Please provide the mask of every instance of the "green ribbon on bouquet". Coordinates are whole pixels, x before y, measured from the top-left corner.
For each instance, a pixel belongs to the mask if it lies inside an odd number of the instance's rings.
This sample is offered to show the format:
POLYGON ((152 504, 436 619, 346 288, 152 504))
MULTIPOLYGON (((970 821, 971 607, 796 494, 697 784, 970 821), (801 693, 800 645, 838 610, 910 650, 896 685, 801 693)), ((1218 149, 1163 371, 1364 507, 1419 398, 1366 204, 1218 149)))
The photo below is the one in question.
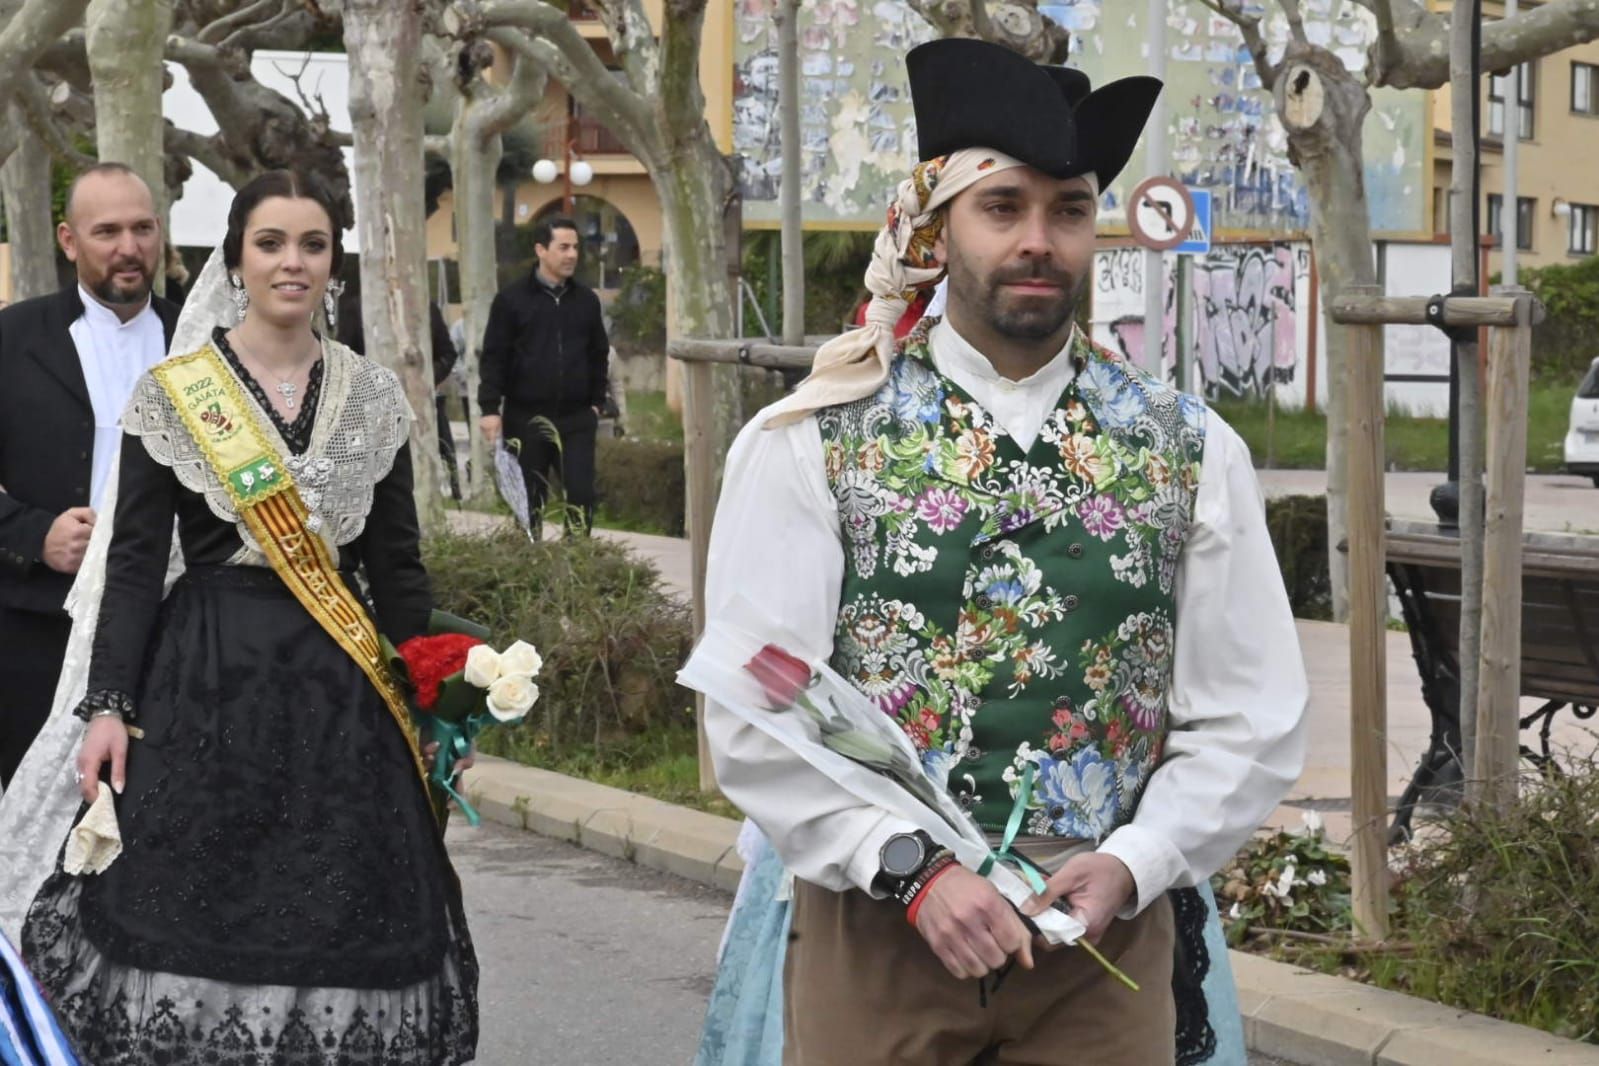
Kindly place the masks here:
POLYGON ((482 727, 493 719, 488 713, 476 713, 455 721, 432 715, 418 716, 419 725, 428 730, 430 738, 438 742, 439 746, 429 778, 430 783, 453 799, 470 825, 475 828, 481 824, 481 817, 472 805, 453 785, 455 763, 471 753, 473 740, 482 727))
MULTIPOLYGON (((998 849, 992 849, 977 871, 982 876, 987 877, 997 863, 1002 862, 1011 866, 1021 875, 1035 894, 1042 895, 1047 891, 1047 884, 1036 864, 1012 849, 1031 799, 1037 768, 1036 764, 1029 762, 1024 771, 1023 778, 998 849)), ((1079 938, 1073 945, 1081 948, 1100 964, 1112 977, 1133 991, 1140 991, 1140 986, 1117 967, 1084 938, 1079 938)))

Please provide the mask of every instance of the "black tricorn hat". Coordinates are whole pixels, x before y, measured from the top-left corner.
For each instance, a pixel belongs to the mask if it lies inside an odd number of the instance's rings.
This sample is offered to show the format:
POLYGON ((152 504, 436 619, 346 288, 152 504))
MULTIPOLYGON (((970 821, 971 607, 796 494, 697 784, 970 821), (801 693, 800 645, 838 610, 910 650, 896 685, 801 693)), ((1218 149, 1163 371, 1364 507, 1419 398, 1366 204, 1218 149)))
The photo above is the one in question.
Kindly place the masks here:
POLYGON ((1102 191, 1122 172, 1140 136, 1163 84, 1148 76, 1128 77, 1092 91, 1088 76, 1073 68, 1039 65, 1002 46, 975 39, 948 38, 918 46, 907 54, 907 65, 917 127, 920 158, 924 161, 968 148, 986 148, 1001 152, 1057 179, 1095 173, 1102 191))

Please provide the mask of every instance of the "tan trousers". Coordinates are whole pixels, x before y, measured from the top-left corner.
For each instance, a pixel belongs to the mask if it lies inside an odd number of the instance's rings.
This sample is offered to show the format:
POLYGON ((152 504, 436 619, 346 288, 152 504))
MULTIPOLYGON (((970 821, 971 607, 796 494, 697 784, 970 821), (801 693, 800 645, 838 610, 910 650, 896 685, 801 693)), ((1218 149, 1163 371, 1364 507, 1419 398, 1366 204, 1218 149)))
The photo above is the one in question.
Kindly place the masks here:
POLYGON ((985 1006, 980 1005, 978 981, 954 979, 907 920, 898 902, 874 900, 860 891, 837 893, 796 880, 792 928, 785 970, 784 1066, 1171 1066, 1175 1057, 1175 1012, 1171 989, 1174 946, 1173 913, 1165 896, 1131 921, 1115 920, 1097 947, 1142 987, 1136 994, 1113 979, 1085 952, 1070 948, 1035 952, 1035 970, 1012 969, 985 1006))

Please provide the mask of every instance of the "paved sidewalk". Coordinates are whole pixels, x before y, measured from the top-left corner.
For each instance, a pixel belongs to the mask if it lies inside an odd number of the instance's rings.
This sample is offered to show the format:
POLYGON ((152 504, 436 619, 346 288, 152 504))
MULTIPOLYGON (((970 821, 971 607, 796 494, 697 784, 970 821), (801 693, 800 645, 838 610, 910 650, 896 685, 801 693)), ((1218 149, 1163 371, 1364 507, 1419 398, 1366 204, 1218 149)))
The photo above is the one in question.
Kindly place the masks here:
MULTIPOLYGON (((1529 531, 1552 532, 1599 532, 1599 491, 1589 478, 1564 475, 1527 475, 1524 526, 1529 531)), ((1387 512, 1391 517, 1433 522, 1435 516, 1428 501, 1433 488, 1445 480, 1444 474, 1429 472, 1389 472, 1385 479, 1385 500, 1387 512)), ((1300 495, 1326 495, 1326 476, 1323 470, 1258 470, 1257 474, 1267 496, 1300 495)))

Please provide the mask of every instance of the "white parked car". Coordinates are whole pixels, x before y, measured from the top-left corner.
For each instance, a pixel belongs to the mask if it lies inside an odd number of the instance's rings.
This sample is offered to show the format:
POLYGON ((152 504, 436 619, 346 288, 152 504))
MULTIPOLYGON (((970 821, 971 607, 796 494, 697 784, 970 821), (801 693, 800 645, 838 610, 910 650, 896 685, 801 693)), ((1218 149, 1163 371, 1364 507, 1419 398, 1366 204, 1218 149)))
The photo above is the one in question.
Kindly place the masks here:
POLYGON ((1593 479, 1595 486, 1599 488, 1599 359, 1595 359, 1579 386, 1571 405, 1569 428, 1564 444, 1565 469, 1570 473, 1587 476, 1593 479))

